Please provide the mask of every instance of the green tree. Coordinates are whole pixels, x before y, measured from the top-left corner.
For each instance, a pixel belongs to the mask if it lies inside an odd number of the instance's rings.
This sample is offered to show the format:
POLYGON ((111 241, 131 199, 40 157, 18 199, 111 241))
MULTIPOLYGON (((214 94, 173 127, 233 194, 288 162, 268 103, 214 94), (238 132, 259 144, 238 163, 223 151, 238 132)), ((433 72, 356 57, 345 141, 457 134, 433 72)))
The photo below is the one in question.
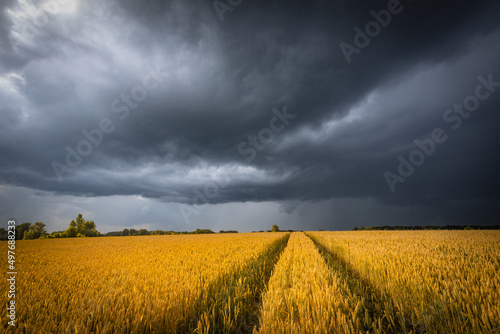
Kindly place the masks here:
MULTIPOLYGON (((71 238, 76 237, 78 233, 77 231, 76 224, 73 224, 73 226, 70 222, 70 225, 66 231, 65 230, 66 236, 71 238)), ((75 222, 73 221, 72 221, 73 223, 75 222)))
POLYGON ((272 232, 279 232, 280 230, 278 226, 279 225, 274 224, 272 227, 272 232))
POLYGON ((41 222, 36 222, 36 223, 30 226, 29 231, 24 231, 24 239, 37 239, 41 237, 43 235, 47 233, 46 229, 45 228, 45 224, 41 222))
POLYGON ((94 221, 86 221, 83 223, 83 227, 84 231, 87 230, 89 230, 96 229, 96 225, 94 221))
POLYGON ((95 229, 88 229, 90 230, 85 230, 84 232, 84 236, 89 237, 96 237, 100 235, 100 233, 95 229))
POLYGON ((75 219, 71 221, 68 228, 64 233, 69 237, 93 237, 98 236, 101 234, 97 231, 95 222, 91 220, 89 221, 84 219, 82 214, 80 212, 75 219))
POLYGON ((129 236, 130 234, 130 230, 125 228, 122 232, 122 236, 129 236))
POLYGON ((31 224, 32 223, 26 222, 16 226, 16 240, 22 240, 24 237, 24 233, 25 231, 29 231, 31 224))
POLYGON ((191 233, 196 234, 210 234, 215 233, 212 230, 208 229, 197 229, 191 233))
POLYGON ((78 233, 83 233, 85 229, 84 225, 85 223, 85 221, 81 213, 79 213, 76 218, 75 223, 77 230, 78 233))
POLYGON ((96 228, 96 225, 94 221, 85 221, 83 224, 84 229, 83 230, 83 235, 87 237, 95 237, 99 235, 99 233, 96 228))

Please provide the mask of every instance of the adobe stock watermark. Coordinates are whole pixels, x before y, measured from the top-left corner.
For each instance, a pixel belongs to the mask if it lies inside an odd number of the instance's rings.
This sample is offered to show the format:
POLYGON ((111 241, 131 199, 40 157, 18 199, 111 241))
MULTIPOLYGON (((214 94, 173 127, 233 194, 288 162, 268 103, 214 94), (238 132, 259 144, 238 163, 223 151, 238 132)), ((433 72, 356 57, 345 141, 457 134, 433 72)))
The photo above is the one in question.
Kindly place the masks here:
POLYGON ((212 3, 213 7, 219 18, 222 23, 224 20, 224 14, 227 12, 231 12, 244 1, 242 0, 214 0, 212 3))
POLYGON ((37 31, 37 30, 46 27, 52 17, 57 13, 62 11, 65 7, 69 5, 70 0, 58 0, 50 3, 43 3, 42 6, 36 7, 35 8, 31 1, 29 1, 25 4, 29 7, 23 10, 27 10, 29 14, 33 16, 33 19, 25 24, 22 29, 24 34, 33 38, 37 31))
MULTIPOLYGON (((59 182, 63 182, 63 176, 72 172, 81 164, 84 158, 90 156, 93 150, 103 142, 105 135, 108 135, 115 131, 116 125, 111 118, 103 117, 97 124, 95 128, 90 130, 84 129, 81 131, 83 139, 78 142, 74 147, 67 145, 65 146, 66 154, 65 161, 62 163, 58 161, 52 161, 51 166, 59 182)), ((149 93, 156 89, 170 74, 162 71, 157 68, 146 67, 147 73, 143 78, 140 84, 133 87, 128 94, 124 92, 110 103, 110 111, 117 116, 119 120, 124 121, 130 115, 130 111, 137 108, 149 95, 149 93)))
POLYGON ((373 10, 370 11, 370 15, 375 19, 366 23, 363 30, 356 25, 353 29, 355 33, 353 40, 353 45, 342 41, 339 46, 348 64, 352 62, 352 54, 358 54, 371 43, 372 39, 377 37, 381 33, 382 29, 387 27, 391 22, 393 16, 401 13, 404 9, 399 0, 389 0, 387 4, 387 9, 383 9, 377 12, 373 10))
MULTIPOLYGON (((297 115, 288 113, 286 105, 280 112, 276 107, 272 111, 273 115, 268 122, 269 126, 261 129, 254 135, 247 136, 247 139, 240 142, 237 147, 237 152, 242 156, 246 156, 245 162, 251 162, 257 157, 258 153, 262 151, 273 142, 275 135, 283 131, 297 115)), ((191 223, 190 218, 193 215, 198 215, 210 202, 220 195, 220 191, 226 187, 231 180, 231 173, 225 171, 213 178, 212 176, 212 181, 206 182, 200 190, 197 186, 193 189, 194 195, 192 201, 192 205, 182 204, 178 204, 179 210, 187 226, 191 223)), ((226 165, 238 165, 237 161, 231 161, 226 165)))
MULTIPOLYGON (((397 173, 386 171, 382 174, 391 192, 395 192, 397 183, 404 183, 415 171, 417 167, 423 165, 427 158, 434 154, 438 145, 443 143, 449 138, 444 128, 435 128, 431 133, 429 137, 422 139, 416 139, 414 143, 416 147, 407 157, 400 155, 398 157, 399 164, 397 168, 397 173)), ((464 119, 468 119, 473 113, 479 109, 481 102, 486 100, 495 92, 496 88, 500 87, 500 81, 493 81, 493 75, 489 74, 487 79, 481 75, 477 77, 479 83, 476 87, 473 94, 466 96, 461 104, 454 103, 451 108, 445 110, 442 117, 444 122, 450 126, 451 130, 455 131, 461 127, 464 119)))

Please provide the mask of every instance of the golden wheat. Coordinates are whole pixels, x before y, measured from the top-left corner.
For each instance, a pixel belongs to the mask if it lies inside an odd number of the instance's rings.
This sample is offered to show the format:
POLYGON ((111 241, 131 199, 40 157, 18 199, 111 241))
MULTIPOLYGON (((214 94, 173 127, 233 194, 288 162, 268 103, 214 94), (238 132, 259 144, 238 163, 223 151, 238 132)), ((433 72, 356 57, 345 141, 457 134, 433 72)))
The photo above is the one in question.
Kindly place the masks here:
POLYGON ((359 308, 350 297, 349 289, 338 275, 329 268, 313 243, 304 233, 293 233, 290 238, 289 243, 282 255, 269 282, 268 291, 264 294, 259 332, 264 333, 348 333, 355 332, 354 328, 359 327, 357 313, 359 308))
MULTIPOLYGON (((18 241, 16 247, 17 287, 16 304, 16 333, 232 333, 240 332, 293 333, 500 333, 500 231, 367 231, 363 232, 331 232, 192 235, 63 239, 18 241)), ((1 284, 0 289, 3 305, 7 304, 7 284, 1 284)), ((1 327, 5 332, 8 328, 5 317, 1 327)), ((6 252, 6 243, 2 243, 2 249, 6 252)))
POLYGON ((500 332, 500 275, 500 231, 367 231, 365 232, 316 232, 311 234, 319 243, 348 265, 352 274, 366 280, 373 285, 381 296, 386 319, 402 332, 459 333, 491 333, 500 332))
MULTIPOLYGON (((34 333, 95 333, 177 332, 196 327, 201 331, 209 324, 191 322, 203 317, 214 323, 210 314, 203 314, 215 310, 209 297, 219 296, 218 288, 227 288, 220 280, 226 283, 237 282, 238 275, 243 269, 248 276, 252 263, 259 258, 265 258, 268 251, 285 234, 281 233, 263 234, 164 236, 93 238, 21 241, 17 242, 18 263, 17 332, 34 333)), ((236 316, 230 316, 226 319, 229 329, 236 316)), ((6 299, 5 288, 2 284, 2 297, 6 299)))

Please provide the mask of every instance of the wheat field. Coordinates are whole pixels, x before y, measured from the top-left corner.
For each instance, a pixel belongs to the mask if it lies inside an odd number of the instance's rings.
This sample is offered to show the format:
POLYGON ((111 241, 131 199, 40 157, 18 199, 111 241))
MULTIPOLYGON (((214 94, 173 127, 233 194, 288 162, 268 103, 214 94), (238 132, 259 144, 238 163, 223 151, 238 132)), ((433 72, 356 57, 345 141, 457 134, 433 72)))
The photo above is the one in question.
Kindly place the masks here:
POLYGON ((352 295, 349 290, 334 271, 331 271, 311 240, 305 234, 293 233, 288 245, 280 258, 263 299, 260 328, 261 333, 274 333, 278 332, 293 333, 322 333, 349 332, 353 329, 357 318, 355 314, 358 305, 352 302, 352 295))
MULTIPOLYGON (((16 327, 8 326, 5 313, 1 328, 3 332, 28 333, 453 333, 500 333, 500 231, 353 231, 345 232, 243 233, 235 234, 152 236, 85 238, 18 241, 16 245, 18 278, 16 299, 17 311, 16 327)), ((7 305, 7 284, 1 284, 3 305, 7 305)), ((1 243, 2 249, 6 252, 6 243, 1 243)))
MULTIPOLYGON (((259 283, 272 268, 273 261, 288 236, 283 233, 267 234, 211 235, 87 238, 22 241, 17 242, 18 262, 18 323, 16 331, 20 333, 131 333, 152 332, 156 333, 192 331, 198 329, 220 328, 230 331, 236 330, 236 319, 245 313, 255 294, 260 294, 259 283)), ((245 323, 242 318, 238 324, 245 323)), ((6 292, 1 295, 6 298, 6 292)))
POLYGON ((366 232, 339 232, 333 233, 315 232, 310 235, 324 249, 347 267, 351 274, 372 288, 375 296, 383 306, 384 315, 392 330, 400 332, 465 333, 500 333, 500 231, 404 231, 398 232, 368 231, 366 232))

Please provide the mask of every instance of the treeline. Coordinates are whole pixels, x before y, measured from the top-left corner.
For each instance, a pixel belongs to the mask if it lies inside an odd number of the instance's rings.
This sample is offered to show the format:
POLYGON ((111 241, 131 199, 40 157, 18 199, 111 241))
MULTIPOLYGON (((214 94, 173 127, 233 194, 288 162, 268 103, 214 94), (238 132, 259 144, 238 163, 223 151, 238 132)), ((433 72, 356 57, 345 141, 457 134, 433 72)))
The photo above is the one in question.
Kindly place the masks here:
MULTIPOLYGON (((146 229, 138 229, 140 230, 132 229, 125 229, 121 231, 112 231, 101 235, 104 236, 130 236, 153 235, 177 235, 200 234, 212 234, 217 233, 209 229, 197 229, 194 231, 169 231, 157 230, 149 231, 146 229)), ((238 233, 238 231, 234 230, 220 230, 219 233, 238 233)))
MULTIPOLYGON (((45 239, 62 238, 85 237, 96 237, 102 235, 97 231, 95 222, 91 220, 85 220, 81 214, 78 214, 75 220, 72 220, 69 224, 68 229, 61 231, 56 231, 50 234, 46 231, 44 222, 37 222, 33 224, 27 222, 17 225, 15 229, 16 235, 15 234, 16 240, 45 239)), ((4 228, 0 228, 0 240, 7 240, 7 232, 4 228)))
MULTIPOLYGON (((33 224, 26 222, 15 226, 15 240, 30 239, 37 239, 48 234, 45 228, 45 224, 41 222, 37 222, 33 224)), ((8 234, 7 230, 4 228, 0 228, 0 240, 7 240, 8 234)))
POLYGON ((365 227, 357 227, 353 228, 353 231, 364 230, 496 230, 500 229, 500 225, 481 226, 459 225, 434 226, 433 225, 421 226, 390 226, 387 225, 383 226, 377 226, 373 227, 369 226, 365 227))
MULTIPOLYGON (((43 239, 69 238, 80 237, 93 237, 116 236, 134 236, 157 235, 180 235, 203 234, 212 234, 217 233, 209 229, 197 229, 193 231, 169 231, 157 230, 149 231, 146 229, 140 229, 126 228, 121 231, 115 231, 104 233, 100 233, 97 229, 96 223, 91 220, 85 220, 80 212, 76 218, 70 222, 68 228, 63 231, 56 231, 49 234, 45 228, 45 224, 41 222, 37 222, 33 224, 26 222, 16 226, 16 240, 43 239)), ((271 230, 263 231, 258 232, 293 232, 296 230, 280 230, 277 225, 273 225, 271 230)), ((8 234, 6 228, 0 228, 0 240, 7 240, 8 234)), ((236 230, 220 230, 218 233, 222 234, 229 233, 240 233, 236 230)))

